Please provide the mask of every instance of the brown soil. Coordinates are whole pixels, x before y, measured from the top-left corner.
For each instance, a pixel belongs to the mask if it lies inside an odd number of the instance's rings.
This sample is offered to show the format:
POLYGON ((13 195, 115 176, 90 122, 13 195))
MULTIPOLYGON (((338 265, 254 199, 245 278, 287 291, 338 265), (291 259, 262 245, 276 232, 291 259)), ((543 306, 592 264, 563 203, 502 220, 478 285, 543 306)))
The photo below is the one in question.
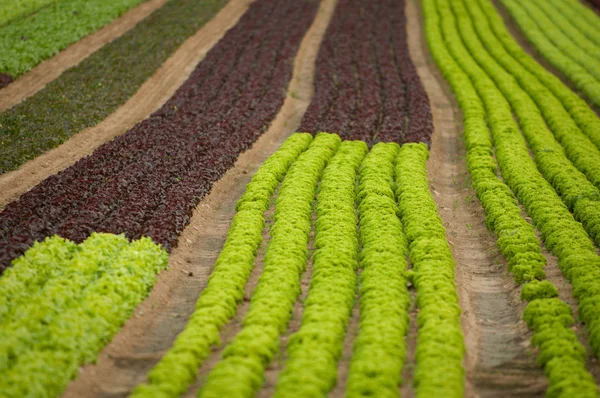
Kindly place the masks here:
MULTIPOLYGON (((313 78, 317 52, 335 6, 335 0, 323 0, 316 18, 304 38, 294 63, 294 72, 283 106, 271 126, 256 142, 251 149, 240 155, 234 167, 227 172, 222 179, 215 183, 210 194, 198 205, 188 226, 180 236, 178 246, 169 257, 170 268, 159 275, 156 285, 149 296, 136 310, 134 315, 101 353, 96 364, 88 365, 82 368, 78 379, 71 383, 63 396, 67 398, 100 397, 122 397, 127 395, 133 387, 144 380, 147 373, 169 348, 179 332, 183 329, 194 308, 195 301, 204 287, 225 239, 229 225, 235 213, 235 203, 242 194, 252 175, 264 161, 297 128, 313 94, 313 78)), ((180 57, 196 57, 196 62, 190 62, 183 73, 180 67, 176 73, 188 75, 199 60, 198 52, 204 54, 207 50, 204 37, 199 48, 187 42, 175 55, 180 57)), ((215 17, 222 23, 226 20, 222 14, 239 16, 251 1, 232 1, 215 17)), ((164 78, 156 79, 154 89, 166 90, 171 87, 178 87, 186 78, 182 77, 178 83, 164 78)), ((236 321, 224 329, 222 336, 226 340, 236 332, 236 325, 247 304, 242 304, 236 321)), ((247 289, 248 294, 253 290, 258 278, 258 270, 252 277, 247 289)), ((213 20, 203 28, 212 30, 216 27, 213 20)), ((125 106, 131 112, 135 110, 129 101, 125 106)))
POLYGON ((10 108, 43 88, 66 70, 76 65, 106 44, 121 36, 154 11, 162 6, 168 0, 147 0, 104 27, 75 43, 51 58, 43 62, 28 72, 24 74, 5 88, 0 90, 0 112, 10 108))
POLYGON ((431 101, 435 128, 428 166, 430 187, 447 231, 447 237, 452 249, 456 265, 456 282, 463 314, 461 320, 467 348, 465 366, 467 378, 466 395, 470 397, 543 396, 546 388, 546 381, 530 347, 531 334, 522 320, 523 303, 519 299, 520 290, 506 270, 506 262, 496 248, 496 238, 485 228, 483 208, 474 195, 466 166, 464 142, 461 135, 460 112, 453 100, 449 88, 439 73, 427 50, 425 38, 420 25, 422 17, 415 3, 411 0, 408 4, 409 44, 412 57, 431 101))
POLYGON ((211 48, 220 40, 228 29, 236 23, 254 0, 231 0, 212 20, 204 25, 197 33, 185 41, 181 47, 154 73, 127 102, 99 124, 86 129, 70 138, 67 142, 45 153, 26 163, 17 170, 0 175, 0 210, 48 177, 70 166, 106 142, 124 133, 163 105, 185 81, 211 48))

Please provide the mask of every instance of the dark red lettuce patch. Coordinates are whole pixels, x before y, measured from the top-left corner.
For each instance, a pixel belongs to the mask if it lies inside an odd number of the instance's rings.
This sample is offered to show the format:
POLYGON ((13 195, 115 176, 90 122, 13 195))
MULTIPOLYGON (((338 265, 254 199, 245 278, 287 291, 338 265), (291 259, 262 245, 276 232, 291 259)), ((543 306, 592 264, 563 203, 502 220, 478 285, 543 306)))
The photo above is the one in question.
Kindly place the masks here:
POLYGON ((315 133, 321 131, 339 134, 343 139, 362 139, 371 144, 381 141, 430 143, 433 126, 429 100, 410 57, 407 42, 405 7, 405 0, 340 0, 318 55, 315 82, 315 94, 298 130, 315 133))

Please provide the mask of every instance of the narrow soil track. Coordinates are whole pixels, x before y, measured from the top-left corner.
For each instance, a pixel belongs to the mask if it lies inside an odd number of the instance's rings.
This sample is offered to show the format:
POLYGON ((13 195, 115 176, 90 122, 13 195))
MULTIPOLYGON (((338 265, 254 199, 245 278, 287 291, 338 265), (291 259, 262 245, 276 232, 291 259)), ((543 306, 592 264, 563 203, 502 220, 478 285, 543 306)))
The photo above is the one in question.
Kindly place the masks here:
POLYGON ((230 0, 228 4, 209 22, 194 35, 185 41, 181 47, 141 86, 134 96, 107 118, 97 125, 86 129, 70 138, 67 142, 26 163, 17 170, 0 175, 0 210, 26 192, 50 176, 71 166, 78 160, 91 153, 101 145, 124 133, 141 121, 145 119, 164 104, 187 79, 198 64, 208 52, 239 19, 254 0, 230 0))
POLYGON ((205 285, 216 258, 225 240, 229 224, 234 214, 235 204, 251 177, 261 164, 297 127, 313 95, 313 78, 317 53, 335 6, 335 0, 323 0, 316 18, 304 37, 294 63, 294 71, 283 106, 268 130, 255 143, 251 149, 240 155, 233 168, 214 184, 210 194, 205 197, 196 208, 190 223, 180 236, 178 246, 169 257, 170 269, 160 274, 152 293, 137 309, 134 315, 99 356, 97 363, 83 368, 78 379, 72 382, 63 396, 67 398, 100 397, 123 397, 138 383, 144 380, 146 373, 162 356, 182 329, 193 310, 196 299, 205 285))
POLYGON ((523 304, 519 298, 520 290, 506 270, 506 264, 496 247, 496 239, 484 226, 484 212, 471 187, 465 159, 465 151, 460 123, 461 117, 455 103, 451 101, 452 95, 430 57, 421 26, 422 16, 413 0, 408 3, 407 16, 409 27, 409 47, 416 67, 431 101, 435 128, 428 166, 431 189, 444 223, 456 263, 456 281, 463 313, 462 321, 467 351, 465 362, 467 381, 466 395, 470 397, 544 396, 546 384, 541 368, 535 363, 535 356, 530 347, 531 334, 522 320, 523 304))
POLYGON ((66 70, 76 65, 103 46, 122 35, 135 26, 140 21, 165 4, 168 0, 148 0, 127 12, 117 19, 94 33, 87 36, 70 46, 53 57, 43 62, 23 75, 6 87, 0 90, 0 113, 17 104, 26 98, 34 94, 43 88, 50 82, 58 77, 66 70))

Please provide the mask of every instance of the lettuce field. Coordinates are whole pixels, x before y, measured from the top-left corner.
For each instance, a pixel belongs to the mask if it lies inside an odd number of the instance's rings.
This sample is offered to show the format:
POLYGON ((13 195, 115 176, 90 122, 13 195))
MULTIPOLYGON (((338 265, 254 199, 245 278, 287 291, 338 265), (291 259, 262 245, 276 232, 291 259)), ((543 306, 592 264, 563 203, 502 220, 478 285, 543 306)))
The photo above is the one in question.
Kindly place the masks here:
POLYGON ((600 397, 600 4, 593 0, 0 0, 0 398, 350 397, 567 397, 600 397))

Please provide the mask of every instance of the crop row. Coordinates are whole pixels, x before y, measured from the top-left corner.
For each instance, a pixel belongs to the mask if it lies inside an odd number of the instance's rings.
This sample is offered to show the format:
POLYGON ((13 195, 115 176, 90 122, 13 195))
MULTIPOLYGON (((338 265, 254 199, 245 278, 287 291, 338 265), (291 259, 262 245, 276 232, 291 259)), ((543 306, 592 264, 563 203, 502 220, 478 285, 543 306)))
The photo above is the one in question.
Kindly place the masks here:
POLYGON ((37 243, 20 258, 14 261, 14 266, 0 278, 0 286, 2 291, 1 304, 0 332, 3 338, 0 344, 0 397, 45 396, 58 396, 72 378, 76 376, 81 365, 95 361, 99 352, 132 314, 134 309, 145 297, 153 285, 157 273, 167 266, 167 253, 147 237, 130 243, 123 235, 93 234, 82 244, 78 245, 58 237, 47 238, 43 243, 37 243))
POLYGON ((498 235, 498 246, 509 262, 509 268, 519 283, 528 282, 523 286, 521 298, 530 302, 524 313, 525 320, 534 331, 533 343, 540 348, 538 362, 543 365, 549 380, 548 396, 597 396, 594 380, 585 368, 586 353, 571 328, 573 321, 570 307, 558 299, 556 287, 547 281, 537 281, 544 278, 543 268, 545 261, 533 229, 523 218, 509 188, 496 177, 496 164, 492 154, 492 142, 488 133, 486 117, 491 121, 492 136, 503 176, 517 194, 536 224, 540 228, 547 245, 558 255, 562 269, 567 270, 577 256, 578 249, 582 249, 583 258, 591 258, 589 249, 594 249, 582 228, 574 221, 566 208, 539 174, 528 156, 518 156, 525 144, 520 136, 507 127, 508 120, 493 113, 499 104, 488 100, 494 85, 487 83, 483 73, 473 73, 474 61, 461 43, 451 8, 447 1, 428 0, 423 3, 428 44, 435 60, 454 91, 463 112, 468 166, 476 192, 486 212, 486 224, 498 235))
POLYGON ((58 0, 24 0, 17 2, 10 0, 0 1, 0 26, 1 26, 12 20, 15 20, 21 17, 29 15, 43 7, 58 0))
POLYGON ((250 307, 243 321, 243 328, 223 351, 222 358, 212 369, 198 394, 199 397, 222 397, 227 396, 252 397, 261 386, 265 369, 279 349, 281 333, 286 330, 293 306, 300 292, 300 280, 308 259, 308 242, 312 224, 313 204, 319 180, 323 170, 340 145, 340 139, 337 135, 319 134, 307 151, 303 153, 291 167, 282 184, 275 205, 274 223, 270 231, 271 238, 266 251, 263 270, 250 302, 250 307))
POLYGON ((137 386, 131 397, 145 397, 155 395, 179 396, 185 391, 195 378, 199 367, 209 354, 213 345, 219 343, 219 331, 234 315, 238 305, 244 294, 244 288, 254 264, 254 260, 261 242, 265 221, 264 212, 268 209, 271 197, 290 166, 311 144, 312 138, 309 134, 294 134, 284 142, 278 150, 268 158, 255 174, 236 206, 236 213, 233 219, 224 245, 206 287, 202 292, 195 306, 195 310, 184 330, 179 334, 172 347, 149 373, 147 383, 137 386))
POLYGON ((12 22, 4 26, 0 26, 0 72, 8 74, 15 78, 32 68, 44 60, 54 55, 66 47, 110 22, 144 0, 64 0, 49 5, 30 16, 12 22))
POLYGON ((343 139, 362 139, 369 143, 381 141, 406 142, 419 141, 429 143, 433 129, 428 99, 409 54, 406 37, 405 2, 389 0, 366 1, 362 0, 342 0, 338 4, 318 55, 315 79, 315 94, 298 130, 315 133, 321 131, 339 134, 343 139))
POLYGON ((316 206, 315 249, 312 259, 313 263, 312 276, 307 298, 304 302, 301 328, 290 337, 287 346, 287 361, 277 381, 274 397, 305 397, 326 396, 335 386, 337 379, 337 364, 342 354, 343 342, 356 294, 359 246, 355 205, 357 171, 368 150, 366 144, 361 141, 344 141, 325 169, 318 189, 316 206))
POLYGON ((410 302, 407 286, 408 280, 406 259, 408 252, 407 244, 398 215, 398 207, 393 189, 394 181, 394 167, 398 151, 398 145, 394 143, 379 143, 374 145, 361 165, 357 193, 361 248, 360 263, 362 270, 360 277, 360 327, 358 335, 354 343, 347 384, 346 397, 396 397, 406 356, 406 347, 405 338, 409 323, 408 309, 410 302))
POLYGON ((579 29, 580 33, 584 35, 586 39, 592 42, 597 46, 600 46, 600 29, 597 25, 597 17, 594 12, 577 1, 567 0, 551 0, 546 4, 553 8, 573 26, 579 29))
POLYGON ((430 192, 426 172, 426 161, 429 155, 426 144, 404 144, 400 150, 395 168, 396 194, 399 205, 399 213, 409 247, 409 254, 413 272, 412 282, 416 288, 419 313, 417 318, 418 328, 414 382, 417 396, 426 397, 462 397, 464 393, 464 371, 462 363, 464 358, 465 348, 460 322, 460 308, 454 280, 454 261, 447 241, 444 227, 438 214, 436 204, 430 192))
POLYGON ((251 146, 275 116, 283 101, 283 93, 292 74, 292 59, 305 32, 316 12, 316 2, 262 0, 253 4, 237 25, 211 50, 186 82, 166 104, 149 118, 64 171, 49 178, 8 206, 0 215, 3 227, 0 233, 0 266, 4 268, 36 240, 55 234, 80 242, 95 231, 123 233, 132 240, 147 235, 170 251, 176 244, 178 236, 187 224, 193 208, 209 191, 213 183, 233 165, 239 153, 251 146), (269 65, 259 69, 254 65, 269 65))
POLYGON ((128 100, 140 87, 188 37, 192 35, 217 13, 226 2, 225 0, 208 0, 200 2, 193 0, 170 0, 121 36, 103 46, 77 65, 67 70, 41 90, 0 115, 0 174, 16 169, 22 164, 48 150, 61 144, 73 135, 100 122, 128 100))
POLYGON ((456 16, 460 36, 473 59, 479 66, 480 70, 491 78, 498 90, 490 100, 497 101, 497 113, 507 120, 511 117, 511 108, 518 118, 518 127, 515 121, 508 123, 515 131, 520 128, 534 156, 537 167, 560 195, 564 202, 596 242, 600 243, 600 193, 597 188, 600 184, 600 150, 582 133, 561 104, 544 85, 512 59, 497 41, 486 23, 471 22, 485 20, 476 4, 472 2, 464 3, 459 0, 451 3, 453 11, 456 16), (502 65, 497 60, 503 60, 502 65))
MULTIPOLYGON (((511 0, 500 0, 502 2, 528 39, 536 48, 539 53, 551 64, 566 76, 576 87, 584 93, 593 104, 600 107, 600 71, 599 62, 579 48, 559 29, 548 18, 534 3, 511 0)), ((560 13, 556 9, 547 8, 548 13, 560 13)))

